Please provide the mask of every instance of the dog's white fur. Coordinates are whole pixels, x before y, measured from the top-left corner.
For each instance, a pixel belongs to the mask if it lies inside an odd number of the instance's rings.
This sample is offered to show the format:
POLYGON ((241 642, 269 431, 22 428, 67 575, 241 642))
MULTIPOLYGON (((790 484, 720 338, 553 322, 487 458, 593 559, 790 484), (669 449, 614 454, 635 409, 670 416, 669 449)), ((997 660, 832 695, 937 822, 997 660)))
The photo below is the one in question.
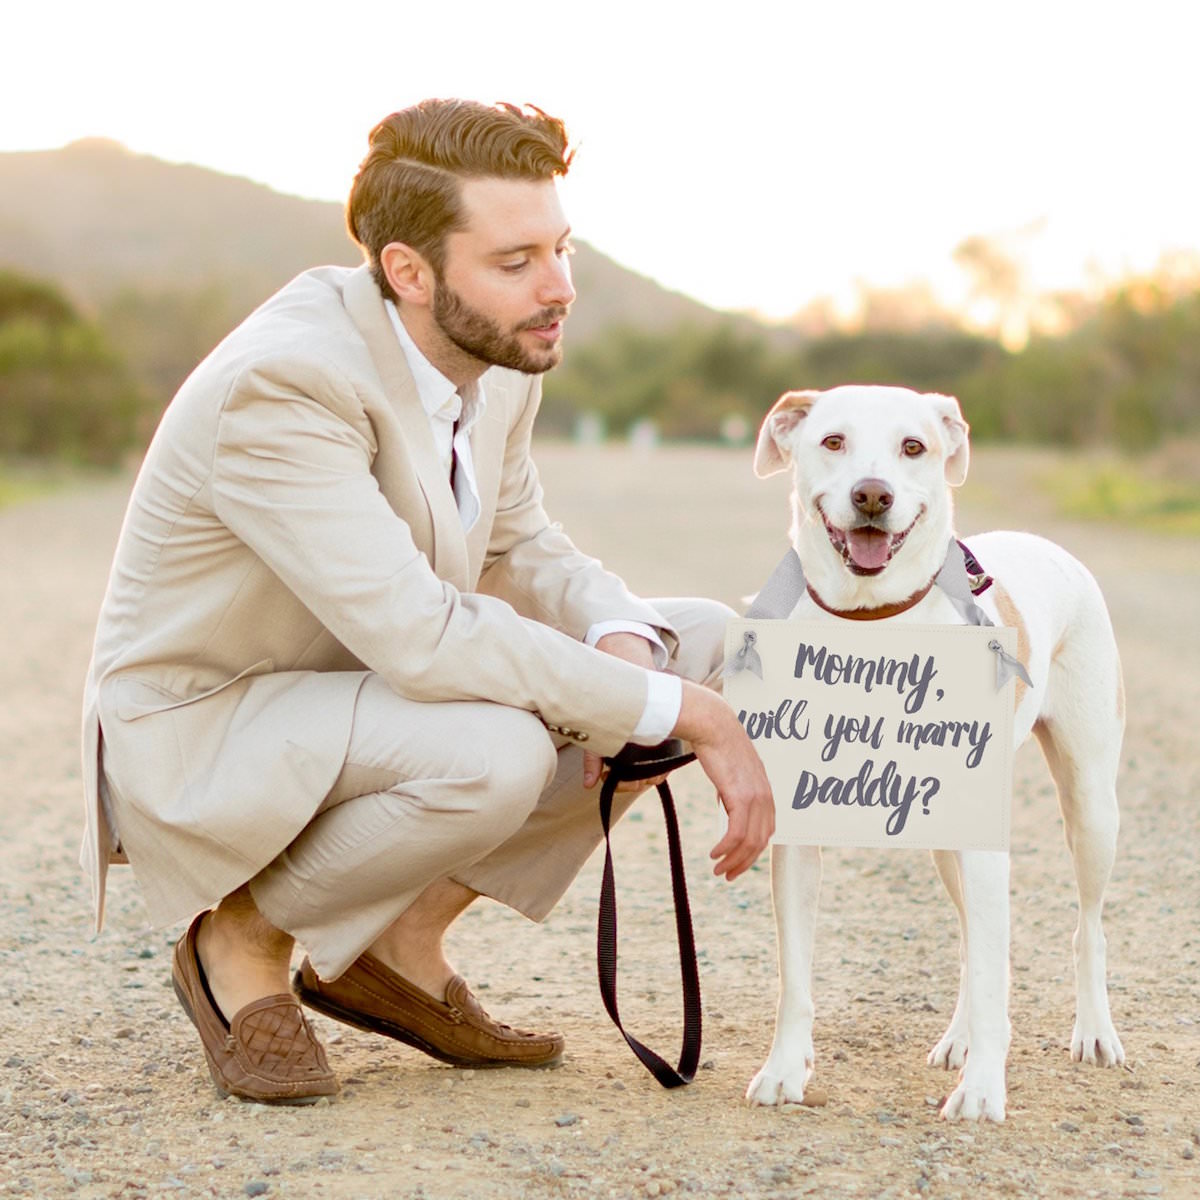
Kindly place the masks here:
MULTIPOLYGON (((953 518, 950 489, 966 480, 969 454, 968 431, 956 399, 890 387, 846 386, 823 392, 786 392, 761 425, 754 468, 761 478, 791 466, 794 477, 792 539, 811 587, 828 607, 841 611, 902 603, 928 584, 943 563, 953 518), (841 549, 844 531, 863 523, 863 481, 887 487, 892 506, 869 519, 891 536, 909 530, 889 561, 875 574, 855 573, 841 549)), ((1084 567, 1058 546, 1027 533, 997 532, 970 538, 969 546, 997 583, 977 599, 996 625, 1018 625, 1021 654, 1034 686, 1018 684, 1013 745, 1036 733, 1055 781, 1078 886, 1079 920, 1075 936, 1076 1020, 1071 1042, 1072 1059, 1110 1066, 1124 1062, 1124 1051, 1110 1017, 1101 908, 1115 853, 1119 821, 1115 785, 1123 727, 1123 696, 1118 656, 1109 618, 1098 587, 1084 567)), ((1005 1067, 1009 1043, 1009 858, 1002 852, 934 852, 935 867, 959 914, 961 978, 958 1001, 948 1029, 927 1057, 931 1065, 963 1070, 942 1111, 944 1118, 1004 1120, 1006 1105, 1005 1067)), ((771 860, 781 982, 776 1031, 769 1058, 748 1086, 747 1100, 760 1106, 801 1101, 814 1068, 811 974, 821 863, 819 847, 775 845, 771 860)), ((916 606, 888 620, 926 624, 962 624, 962 618, 936 586, 916 606)), ((838 621, 805 594, 791 616, 838 621)))

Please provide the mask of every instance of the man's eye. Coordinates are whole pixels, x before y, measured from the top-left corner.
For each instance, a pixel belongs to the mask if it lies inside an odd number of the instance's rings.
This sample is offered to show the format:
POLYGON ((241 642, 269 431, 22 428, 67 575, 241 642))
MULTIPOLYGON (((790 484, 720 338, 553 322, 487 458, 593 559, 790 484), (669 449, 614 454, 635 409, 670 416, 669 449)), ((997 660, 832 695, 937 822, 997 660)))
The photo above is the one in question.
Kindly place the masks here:
POLYGON ((841 451, 844 448, 845 440, 844 436, 839 434, 832 434, 825 437, 822 441, 821 445, 826 449, 833 452, 841 451))
POLYGON ((561 257, 570 256, 576 254, 576 247, 572 242, 567 242, 558 247, 557 254, 561 257))
POLYGON ((528 264, 528 260, 521 260, 514 262, 509 262, 500 264, 500 270, 505 273, 516 274, 524 270, 528 264))
POLYGON ((903 441, 902 446, 902 451, 905 457, 914 458, 921 456, 926 452, 926 447, 922 442, 914 438, 908 438, 903 441))

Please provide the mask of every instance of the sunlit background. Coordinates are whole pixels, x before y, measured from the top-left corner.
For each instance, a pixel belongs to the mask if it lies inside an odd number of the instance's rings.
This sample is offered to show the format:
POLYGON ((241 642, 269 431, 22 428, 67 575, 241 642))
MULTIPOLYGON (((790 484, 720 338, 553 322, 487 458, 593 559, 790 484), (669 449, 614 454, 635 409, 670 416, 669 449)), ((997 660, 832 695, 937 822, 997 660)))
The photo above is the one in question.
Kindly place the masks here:
POLYGON ((224 332, 295 272, 324 261, 355 262, 338 211, 375 121, 397 108, 436 94, 533 103, 565 120, 579 151, 563 192, 581 248, 566 364, 548 379, 540 429, 546 434, 744 441, 781 387, 872 379, 959 394, 978 439, 1145 451, 1171 447, 1170 472, 1157 467, 1105 494, 1149 496, 1156 476, 1193 490, 1153 501, 1200 526, 1200 216, 1195 59, 1200 7, 1175 3, 769 3, 564 2, 552 5, 361 3, 44 3, 7 10, 0 45, 0 272, 17 273, 0 299, 0 453, 109 461, 138 451, 177 384, 224 332))
POLYGON ((143 3, 14 5, 5 15, 0 88, 0 150, 53 148, 88 135, 116 139, 135 151, 243 175, 297 195, 341 200, 375 119, 430 94, 533 102, 565 119, 581 149, 569 191, 570 214, 583 237, 620 262, 711 305, 786 317, 825 295, 848 313, 858 301, 858 283, 894 288, 927 280, 948 305, 965 306, 971 280, 954 262, 954 250, 972 235, 996 239, 1022 267, 1022 289, 1084 288, 1154 266, 1163 254, 1200 245, 1200 179, 1194 58, 1200 39, 1200 8, 1176 3, 741 3, 564 3, 536 6, 487 3, 214 3, 143 3))

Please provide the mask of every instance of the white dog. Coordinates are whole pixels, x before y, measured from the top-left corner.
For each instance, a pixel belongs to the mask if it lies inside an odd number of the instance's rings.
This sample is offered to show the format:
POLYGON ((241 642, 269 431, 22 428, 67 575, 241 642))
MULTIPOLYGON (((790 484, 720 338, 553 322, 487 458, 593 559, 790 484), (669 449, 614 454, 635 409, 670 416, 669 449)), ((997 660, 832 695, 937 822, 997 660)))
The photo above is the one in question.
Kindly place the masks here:
MULTIPOLYGON (((956 399, 890 387, 846 386, 823 392, 786 392, 761 425, 754 466, 761 478, 791 466, 794 477, 792 538, 809 586, 791 616, 832 621, 856 609, 855 618, 931 624, 962 624, 964 619, 941 588, 933 585, 952 535, 951 488, 964 483, 969 458, 968 431, 956 399)), ((1115 790, 1124 718, 1122 679, 1110 621, 1097 585, 1085 568, 1060 548, 1033 535, 998 531, 970 539, 970 549, 995 582, 977 601, 995 624, 1017 627, 1019 656, 1034 686, 1017 681, 1013 746, 1036 733, 1055 781, 1079 891, 1079 922, 1074 938, 1077 997, 1072 1059, 1112 1066, 1124 1062, 1124 1051, 1110 1017, 1101 908, 1115 853, 1119 819, 1115 790)), ((1004 1120, 1006 1101, 1005 1067, 1009 1043, 1009 860, 1004 852, 938 851, 933 860, 959 916, 961 976, 957 1005, 947 1031, 928 1056, 929 1064, 963 1070, 941 1113, 948 1118, 1004 1120)), ((801 1101, 814 1067, 811 975, 821 862, 818 848, 776 844, 771 859, 781 981, 775 1038, 768 1059, 748 1087, 747 1100, 762 1105, 801 1101)))

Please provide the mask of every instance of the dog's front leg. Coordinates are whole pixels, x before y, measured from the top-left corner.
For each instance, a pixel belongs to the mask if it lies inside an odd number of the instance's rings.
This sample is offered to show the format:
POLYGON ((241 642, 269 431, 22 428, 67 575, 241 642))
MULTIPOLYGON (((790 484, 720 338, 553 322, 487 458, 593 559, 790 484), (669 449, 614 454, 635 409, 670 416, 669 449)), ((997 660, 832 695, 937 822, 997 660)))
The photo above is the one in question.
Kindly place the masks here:
POLYGON ((967 926, 966 949, 967 1057, 958 1084, 941 1110, 945 1118, 1004 1121, 1006 1105, 1005 1069, 1010 1037, 1008 1010, 1009 972, 1009 857, 1006 852, 964 851, 959 856, 959 869, 967 926))
POLYGON ((955 907, 959 925, 959 963, 960 975, 957 1001, 950 1024, 941 1038, 928 1055, 928 1065, 950 1069, 959 1069, 965 1064, 968 1041, 967 948, 967 919, 961 879, 961 856, 950 851, 933 850, 932 857, 939 876, 955 907))
POLYGON ((750 1083, 745 1097, 751 1104, 766 1105, 801 1102, 813 1069, 814 1057, 812 1035, 814 1012, 811 981, 816 919, 821 873, 821 848, 778 844, 773 847, 771 862, 772 895, 776 923, 780 986, 775 1037, 768 1060, 750 1083))

